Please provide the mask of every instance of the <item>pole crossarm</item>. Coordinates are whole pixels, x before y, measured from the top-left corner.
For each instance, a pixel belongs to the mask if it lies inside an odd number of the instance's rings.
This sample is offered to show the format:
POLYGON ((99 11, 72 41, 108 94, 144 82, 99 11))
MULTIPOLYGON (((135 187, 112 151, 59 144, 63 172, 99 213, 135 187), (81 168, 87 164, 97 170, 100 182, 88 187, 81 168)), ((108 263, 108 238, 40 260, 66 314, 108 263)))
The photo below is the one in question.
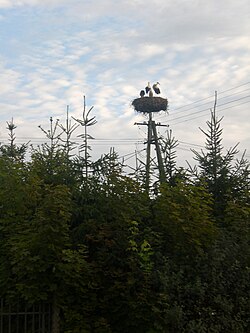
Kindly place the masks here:
MULTIPOLYGON (((135 122, 134 125, 144 125, 148 126, 148 122, 144 122, 140 123, 139 122, 135 122)), ((168 125, 159 123, 155 123, 155 126, 168 127, 170 126, 168 125)))

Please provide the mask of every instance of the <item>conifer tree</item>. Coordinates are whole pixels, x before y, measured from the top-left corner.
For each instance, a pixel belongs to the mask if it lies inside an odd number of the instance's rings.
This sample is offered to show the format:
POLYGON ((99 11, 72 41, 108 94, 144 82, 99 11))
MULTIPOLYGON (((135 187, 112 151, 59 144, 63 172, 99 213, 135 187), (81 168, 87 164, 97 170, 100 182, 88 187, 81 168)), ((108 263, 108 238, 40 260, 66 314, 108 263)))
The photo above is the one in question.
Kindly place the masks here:
POLYGON ((15 129, 18 127, 14 124, 13 117, 10 122, 7 122, 7 127, 9 139, 9 143, 4 145, 0 145, 0 154, 1 156, 10 158, 12 161, 19 162, 23 161, 28 148, 29 143, 21 144, 19 147, 15 142, 16 138, 15 133, 15 129))
POLYGON ((91 148, 88 143, 89 139, 93 139, 93 137, 92 136, 88 134, 88 127, 95 125, 97 122, 94 115, 93 117, 89 117, 90 114, 94 106, 90 107, 90 108, 87 112, 86 105, 86 99, 84 95, 84 103, 82 115, 82 119, 79 119, 72 117, 79 125, 83 127, 84 133, 79 135, 78 136, 83 139, 83 143, 81 144, 79 149, 79 153, 83 152, 83 158, 79 157, 78 159, 80 163, 83 167, 84 175, 87 180, 88 176, 89 170, 91 164, 90 161, 90 154, 91 148))
POLYGON ((161 148, 163 156, 163 161, 165 168, 166 175, 166 179, 169 184, 173 186, 176 185, 177 181, 185 178, 185 173, 183 169, 177 167, 177 160, 176 162, 177 157, 176 148, 177 148, 179 144, 178 142, 173 135, 172 130, 168 130, 167 133, 166 138, 161 138, 161 148))
POLYGON ((236 160, 236 156, 239 152, 237 148, 238 144, 224 152, 224 148, 222 144, 222 135, 223 131, 221 127, 221 122, 224 117, 218 118, 216 114, 216 99, 213 110, 211 110, 211 119, 207 123, 207 131, 200 128, 206 139, 205 146, 205 150, 198 152, 192 149, 194 154, 194 158, 198 163, 198 167, 190 168, 191 173, 200 181, 205 181, 209 191, 213 196, 214 202, 214 215, 220 219, 223 219, 223 215, 228 201, 235 199, 244 193, 249 187, 249 163, 244 158, 244 153, 240 160, 236 160))

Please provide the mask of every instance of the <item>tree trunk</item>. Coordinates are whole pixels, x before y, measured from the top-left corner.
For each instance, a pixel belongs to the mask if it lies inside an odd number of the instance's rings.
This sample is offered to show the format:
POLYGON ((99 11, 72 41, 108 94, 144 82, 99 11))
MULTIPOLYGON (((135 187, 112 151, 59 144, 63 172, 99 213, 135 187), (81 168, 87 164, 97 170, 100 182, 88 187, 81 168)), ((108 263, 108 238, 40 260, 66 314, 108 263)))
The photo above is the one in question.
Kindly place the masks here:
POLYGON ((60 333, 60 309, 57 303, 57 299, 55 294, 53 297, 52 304, 52 329, 51 333, 60 333))

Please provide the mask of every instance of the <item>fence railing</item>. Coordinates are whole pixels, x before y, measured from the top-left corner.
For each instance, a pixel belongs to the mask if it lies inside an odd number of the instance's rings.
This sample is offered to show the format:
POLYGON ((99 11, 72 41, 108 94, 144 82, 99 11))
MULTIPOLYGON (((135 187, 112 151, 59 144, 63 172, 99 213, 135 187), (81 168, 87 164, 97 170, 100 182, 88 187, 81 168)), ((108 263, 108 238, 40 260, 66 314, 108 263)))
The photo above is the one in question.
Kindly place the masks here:
POLYGON ((51 304, 43 303, 31 305, 26 304, 22 301, 18 301, 12 304, 7 303, 4 299, 0 299, 0 333, 51 333, 51 304))

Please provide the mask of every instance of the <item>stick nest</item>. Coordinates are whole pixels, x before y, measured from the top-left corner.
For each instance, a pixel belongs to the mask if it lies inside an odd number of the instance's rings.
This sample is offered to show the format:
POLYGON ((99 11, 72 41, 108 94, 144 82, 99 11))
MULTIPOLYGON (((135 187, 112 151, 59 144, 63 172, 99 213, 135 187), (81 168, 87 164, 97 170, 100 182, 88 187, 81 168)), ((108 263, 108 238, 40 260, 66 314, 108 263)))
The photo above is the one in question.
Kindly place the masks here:
POLYGON ((160 97, 141 97, 143 98, 138 98, 134 100, 133 100, 132 104, 134 108, 137 112, 147 113, 163 111, 167 111, 168 105, 168 100, 160 97))

